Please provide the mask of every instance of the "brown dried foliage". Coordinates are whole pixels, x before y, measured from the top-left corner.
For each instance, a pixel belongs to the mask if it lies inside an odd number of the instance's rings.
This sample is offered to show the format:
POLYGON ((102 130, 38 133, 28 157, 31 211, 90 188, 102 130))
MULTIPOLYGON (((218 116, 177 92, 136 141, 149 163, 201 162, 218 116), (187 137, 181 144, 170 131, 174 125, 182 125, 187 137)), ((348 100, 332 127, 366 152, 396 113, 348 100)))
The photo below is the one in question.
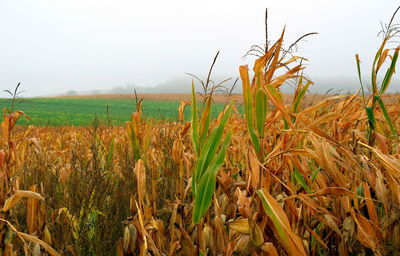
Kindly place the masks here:
MULTIPOLYGON (((190 135, 190 123, 154 121, 141 119, 141 101, 126 127, 106 127, 95 121, 89 128, 59 127, 13 127, 21 111, 5 115, 2 127, 0 158, 0 202, 2 207, 0 223, 1 255, 33 254, 40 255, 45 251, 52 255, 167 255, 392 255, 400 252, 400 149, 398 134, 394 136, 382 109, 372 109, 376 123, 371 133, 365 108, 365 98, 358 95, 342 95, 322 99, 311 106, 296 96, 291 105, 284 101, 278 87, 287 79, 300 78, 301 63, 280 76, 273 73, 280 68, 284 68, 297 59, 280 59, 283 35, 255 64, 255 78, 250 81, 247 67, 242 66, 240 70, 246 89, 244 98, 256 100, 269 100, 274 107, 258 102, 250 103, 254 116, 250 119, 236 113, 227 121, 232 137, 223 165, 219 171, 211 205, 199 224, 192 224, 193 204, 191 180, 196 158, 190 135), (29 197, 26 204, 20 204, 22 197, 29 197), (248 132, 251 128, 255 134, 252 138, 248 132)), ((385 109, 396 131, 400 130, 400 103, 387 101, 385 109)), ((300 84, 295 95, 300 95, 308 85, 300 84)), ((210 128, 217 126, 220 118, 210 123, 210 128)), ((181 113, 189 102, 183 102, 180 108, 181 113)))

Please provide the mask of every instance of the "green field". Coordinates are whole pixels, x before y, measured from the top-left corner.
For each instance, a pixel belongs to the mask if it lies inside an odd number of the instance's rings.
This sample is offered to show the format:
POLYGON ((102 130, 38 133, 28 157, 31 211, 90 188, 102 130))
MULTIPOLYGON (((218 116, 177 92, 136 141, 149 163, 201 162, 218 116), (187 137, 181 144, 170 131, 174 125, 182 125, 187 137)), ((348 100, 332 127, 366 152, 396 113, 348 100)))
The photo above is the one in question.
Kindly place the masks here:
MULTIPOLYGON (((86 126, 91 124, 96 117, 106 125, 110 122, 113 125, 123 125, 125 121, 130 120, 131 115, 135 110, 135 101, 131 99, 114 99, 92 98, 28 98, 21 101, 14 109, 24 111, 32 120, 30 121, 22 117, 17 124, 31 124, 39 126, 62 126, 66 125, 77 126, 86 126), (107 107, 109 114, 107 116, 107 107)), ((177 120, 179 101, 165 101, 143 100, 143 117, 148 118, 162 120, 169 120, 173 121, 177 120)), ((11 103, 10 99, 1 99, 0 104, 1 108, 10 107, 11 103)), ((215 104, 213 110, 214 115, 223 109, 224 104, 215 104)), ((189 120, 190 110, 188 106, 185 112, 185 118, 189 120)))

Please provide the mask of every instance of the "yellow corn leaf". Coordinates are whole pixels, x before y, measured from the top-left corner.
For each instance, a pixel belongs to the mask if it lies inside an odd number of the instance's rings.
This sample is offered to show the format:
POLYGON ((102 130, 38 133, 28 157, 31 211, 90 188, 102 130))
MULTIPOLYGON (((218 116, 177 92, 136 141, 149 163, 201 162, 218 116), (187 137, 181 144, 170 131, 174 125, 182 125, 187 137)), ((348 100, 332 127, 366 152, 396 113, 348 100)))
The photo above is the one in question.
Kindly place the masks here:
POLYGON ((276 77, 272 80, 270 84, 275 88, 279 87, 281 85, 286 81, 292 78, 298 77, 297 73, 305 68, 300 65, 297 65, 284 74, 276 77))
POLYGON ((331 104, 331 101, 338 100, 348 97, 347 95, 340 95, 336 96, 330 97, 311 106, 305 109, 302 112, 298 113, 302 115, 306 114, 311 113, 324 108, 325 107, 331 104))
POLYGON ((248 65, 243 65, 239 67, 239 70, 242 81, 243 91, 243 97, 246 98, 248 90, 250 87, 250 83, 248 71, 249 70, 248 65))
POLYGON ((258 247, 262 246, 264 244, 264 240, 263 231, 257 224, 254 220, 250 218, 248 222, 249 223, 250 233, 250 237, 254 245, 258 247))
POLYGON ((290 225, 289 221, 285 213, 277 201, 265 190, 258 190, 257 193, 260 198, 263 205, 265 211, 268 216, 272 221, 274 229, 275 229, 277 238, 281 241, 286 251, 291 255, 307 255, 305 250, 303 246, 301 238, 292 231, 290 225))
POLYGON ((25 197, 33 199, 40 200, 44 201, 44 199, 41 195, 37 193, 32 191, 22 190, 17 190, 14 195, 13 195, 6 200, 3 207, 3 211, 5 212, 9 210, 15 206, 23 197, 25 197))
POLYGON ((314 200, 309 197, 308 195, 301 193, 300 192, 299 197, 306 205, 307 205, 312 209, 318 213, 321 213, 330 214, 328 210, 320 205, 314 200))
POLYGON ((363 185, 365 197, 366 205, 368 210, 368 214, 371 220, 375 225, 379 225, 379 223, 375 208, 370 192, 370 189, 367 183, 365 182, 364 181, 363 185))
POLYGON ((62 256, 49 245, 43 241, 36 237, 22 232, 18 232, 17 234, 22 238, 31 242, 41 245, 45 251, 49 253, 50 255, 55 256, 62 256))
POLYGON ((379 72, 378 71, 382 65, 385 61, 388 55, 390 49, 385 49, 382 53, 380 57, 379 58, 375 71, 375 72, 379 72))
POLYGON ((266 77, 265 79, 266 83, 269 83, 271 80, 275 71, 278 66, 280 54, 284 36, 285 31, 285 27, 282 32, 281 36, 275 44, 269 51, 271 54, 273 58, 266 73, 266 77))
POLYGON ((320 117, 315 120, 304 129, 306 129, 310 127, 315 127, 323 123, 327 122, 336 118, 337 118, 337 113, 333 112, 330 112, 320 117))
POLYGON ((249 235, 241 235, 236 241, 234 244, 234 251, 238 253, 240 254, 238 255, 245 255, 249 253, 249 251, 251 244, 251 240, 249 235))
POLYGON ((385 170, 397 178, 400 178, 400 164, 399 160, 389 156, 385 155, 378 149, 373 148, 366 144, 361 142, 357 142, 361 145, 369 149, 376 155, 379 160, 386 168, 385 170))
MULTIPOLYGON (((38 218, 37 214, 39 203, 40 202, 36 199, 28 198, 27 203, 27 216, 26 214, 27 223, 29 234, 33 234, 36 231, 38 231, 38 218)), ((30 190, 34 192, 38 192, 38 188, 37 185, 34 185, 30 187, 30 190)))
POLYGON ((278 99, 270 90, 268 87, 264 87, 260 89, 269 96, 269 98, 279 110, 284 117, 289 126, 294 130, 296 130, 295 129, 291 121, 291 117, 289 113, 283 104, 282 99, 278 99))
POLYGON ((191 102, 186 100, 182 101, 181 102, 178 109, 178 121, 183 122, 184 120, 184 111, 186 106, 191 104, 191 102))
POLYGON ((313 230, 310 228, 306 226, 307 231, 311 233, 314 238, 315 238, 317 242, 321 244, 325 249, 328 249, 328 247, 321 237, 313 230))
POLYGON ((135 167, 134 172, 136 176, 137 182, 138 193, 139 203, 142 204, 145 196, 146 194, 146 174, 144 164, 142 160, 140 159, 139 159, 136 164, 135 167))
POLYGON ((247 218, 237 218, 239 219, 232 220, 227 223, 228 228, 233 230, 244 234, 248 234, 250 233, 249 222, 247 218))
POLYGON ((281 40, 278 40, 270 49, 267 53, 260 58, 256 60, 253 69, 256 74, 261 73, 264 68, 266 64, 274 55, 277 47, 281 40))
POLYGON ((357 239, 360 243, 369 248, 372 249, 376 256, 377 255, 383 255, 381 254, 380 245, 380 240, 377 235, 375 231, 375 230, 371 224, 366 218, 359 214, 354 212, 354 209, 351 209, 351 214, 357 226, 357 239))
POLYGON ((292 56, 291 58, 286 61, 282 63, 281 62, 281 66, 286 66, 294 62, 303 61, 307 61, 309 60, 303 57, 297 56, 292 56))
POLYGON ((249 158, 248 156, 250 167, 250 174, 251 184, 253 187, 254 188, 259 188, 260 176, 260 164, 256 155, 252 149, 250 149, 249 152, 249 158))
POLYGON ((268 256, 277 256, 279 255, 276 248, 273 244, 274 243, 267 242, 263 244, 260 248, 262 251, 266 252, 268 256))
POLYGON ((323 196, 327 195, 342 196, 357 197, 359 196, 355 193, 347 189, 340 187, 328 187, 321 189, 310 195, 315 196, 323 196))

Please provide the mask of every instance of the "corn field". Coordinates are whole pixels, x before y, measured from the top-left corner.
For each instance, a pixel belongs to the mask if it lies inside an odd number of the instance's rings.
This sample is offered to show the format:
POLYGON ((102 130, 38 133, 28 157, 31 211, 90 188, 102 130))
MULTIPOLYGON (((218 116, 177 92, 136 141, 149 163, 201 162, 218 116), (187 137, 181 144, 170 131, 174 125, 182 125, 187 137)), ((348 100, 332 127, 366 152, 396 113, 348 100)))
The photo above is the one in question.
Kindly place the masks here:
POLYGON ((400 255, 400 146, 399 141, 400 119, 400 99, 385 94, 394 74, 400 48, 387 46, 395 30, 388 29, 374 59, 371 77, 371 92, 365 92, 361 77, 361 61, 357 54, 356 59, 362 90, 353 95, 338 95, 324 98, 310 105, 303 101, 312 80, 303 75, 303 58, 294 56, 283 49, 284 31, 277 41, 264 51, 255 62, 251 72, 247 66, 239 66, 243 89, 244 115, 237 111, 234 99, 226 104, 225 110, 213 121, 210 116, 215 86, 209 88, 207 80, 203 85, 206 90, 200 103, 193 88, 192 101, 182 101, 177 122, 142 120, 141 100, 137 102, 136 110, 124 127, 104 126, 95 120, 90 127, 25 127, 16 125, 18 118, 29 118, 29 113, 5 109, 3 113, 0 158, 0 254, 4 256, 21 255, 322 255, 400 255), (280 86, 289 81, 295 83, 291 104, 285 104, 280 86), (187 123, 183 117, 184 108, 191 108, 191 120, 187 123), (380 73, 385 74, 382 82, 378 78, 380 73))

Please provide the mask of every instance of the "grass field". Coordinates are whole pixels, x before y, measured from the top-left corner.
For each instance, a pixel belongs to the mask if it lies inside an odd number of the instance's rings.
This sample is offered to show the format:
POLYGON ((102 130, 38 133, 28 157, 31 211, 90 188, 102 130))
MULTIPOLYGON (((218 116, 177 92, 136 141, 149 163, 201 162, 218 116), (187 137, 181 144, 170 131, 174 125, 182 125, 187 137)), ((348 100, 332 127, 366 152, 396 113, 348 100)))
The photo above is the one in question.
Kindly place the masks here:
MULTIPOLYGON (((63 126, 67 125, 78 126, 86 126, 92 123, 96 116, 102 123, 107 125, 109 119, 112 125, 123 125, 125 121, 130 120, 130 116, 135 110, 135 100, 127 97, 111 98, 70 97, 63 98, 32 98, 24 99, 21 103, 17 105, 17 109, 24 111, 32 120, 22 119, 17 123, 24 125, 31 124, 41 126, 63 126)), ((143 106, 144 118, 163 120, 177 120, 178 112, 178 108, 180 101, 176 98, 171 100, 143 100, 143 106)), ((223 109, 224 104, 220 103, 215 103, 213 116, 223 109)), ((2 109, 7 106, 10 106, 10 99, 2 99, 0 106, 2 109)), ((189 118, 189 107, 185 113, 185 118, 189 118)))
MULTIPOLYGON (((110 94, 108 95, 88 95, 65 97, 31 98, 22 99, 18 105, 17 103, 16 109, 24 111, 32 120, 24 119, 19 119, 18 124, 25 125, 30 124, 38 126, 86 126, 91 124, 96 117, 105 125, 109 124, 120 126, 130 119, 131 114, 136 110, 136 103, 133 95, 124 95, 110 94)), ((191 99, 191 95, 185 94, 144 94, 137 97, 143 100, 143 117, 150 119, 177 121, 178 109, 181 101, 186 101, 191 99)), ((213 102, 212 117, 216 117, 217 113, 222 111, 227 99, 227 95, 220 95, 218 94, 213 96, 213 102)), ((304 106, 308 106, 327 97, 326 95, 306 95, 304 99, 304 106)), ((243 114, 243 100, 242 95, 233 95, 237 102, 236 106, 238 111, 243 114)), ((0 100, 0 108, 11 107, 11 99, 4 98, 0 100)), ((292 95, 284 95, 284 104, 290 104, 292 100, 292 95)), ((189 106, 185 111, 185 119, 189 120, 190 111, 189 106)), ((197 100, 202 103, 202 98, 198 94, 197 100)), ((399 97, 391 97, 392 101, 399 97)), ((272 101, 270 104, 273 107, 272 101)))

